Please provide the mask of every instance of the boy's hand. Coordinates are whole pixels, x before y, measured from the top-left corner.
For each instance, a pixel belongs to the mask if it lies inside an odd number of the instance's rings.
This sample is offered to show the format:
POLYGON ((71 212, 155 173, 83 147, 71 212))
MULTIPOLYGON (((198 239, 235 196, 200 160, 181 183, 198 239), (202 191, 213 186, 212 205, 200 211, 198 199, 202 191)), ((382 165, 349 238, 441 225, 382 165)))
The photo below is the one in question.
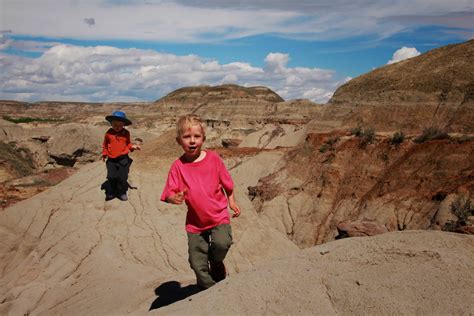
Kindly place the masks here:
POLYGON ((229 201, 229 206, 232 210, 234 212, 232 216, 233 218, 238 217, 239 217, 241 213, 241 209, 240 208, 235 202, 236 201, 229 201))
POLYGON ((134 150, 141 150, 141 146, 136 144, 135 144, 131 146, 131 149, 134 150))
POLYGON ((170 203, 179 205, 183 203, 185 199, 185 194, 187 191, 187 189, 183 189, 185 190, 179 192, 174 195, 169 196, 167 199, 168 202, 170 203))
POLYGON ((235 213, 231 216, 234 217, 234 218, 240 216, 241 212, 241 210, 237 203, 236 204, 235 197, 233 190, 232 192, 228 193, 228 198, 229 206, 232 210, 235 213))
POLYGON ((104 163, 105 161, 107 157, 107 156, 102 155, 101 158, 101 159, 104 163))

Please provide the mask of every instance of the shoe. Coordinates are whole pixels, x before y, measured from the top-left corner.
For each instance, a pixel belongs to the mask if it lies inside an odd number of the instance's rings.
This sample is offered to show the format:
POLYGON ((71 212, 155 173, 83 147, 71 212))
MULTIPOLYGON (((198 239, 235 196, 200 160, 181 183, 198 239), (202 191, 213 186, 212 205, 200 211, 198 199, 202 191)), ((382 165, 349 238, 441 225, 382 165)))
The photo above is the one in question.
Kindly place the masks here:
POLYGON ((212 262, 211 260, 210 265, 210 269, 209 273, 214 281, 217 282, 219 282, 225 279, 227 275, 226 267, 222 261, 220 262, 212 262))
POLYGON ((105 200, 105 201, 109 201, 115 198, 115 195, 106 195, 105 200))
POLYGON ((128 198, 127 194, 121 194, 123 195, 119 195, 118 198, 122 201, 127 201, 128 199, 128 198))

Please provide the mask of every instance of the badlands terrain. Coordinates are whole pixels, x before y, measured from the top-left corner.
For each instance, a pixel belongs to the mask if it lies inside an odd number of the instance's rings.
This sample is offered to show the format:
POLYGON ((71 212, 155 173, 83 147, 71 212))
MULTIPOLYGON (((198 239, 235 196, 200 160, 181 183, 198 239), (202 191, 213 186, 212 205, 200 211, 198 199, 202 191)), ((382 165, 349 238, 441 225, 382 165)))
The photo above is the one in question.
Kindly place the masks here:
POLYGON ((306 100, 285 100, 266 87, 242 87, 234 85, 184 87, 154 102, 102 104, 63 102, 26 103, 0 100, 0 239, 0 315, 108 315, 149 313, 164 314, 400 314, 474 314, 474 236, 473 208, 474 178, 474 40, 462 44, 446 46, 408 60, 380 68, 352 80, 338 89, 328 104, 316 104, 306 100), (181 153, 174 140, 176 119, 187 112, 199 114, 207 123, 207 148, 220 152, 236 184, 236 197, 244 213, 232 222, 235 242, 226 260, 230 276, 211 289, 198 293, 188 263, 184 227, 185 207, 164 204, 158 200, 170 165, 181 153), (99 161, 101 141, 108 124, 103 118, 115 110, 124 110, 134 123, 130 128, 133 141, 142 145, 142 151, 132 153, 133 163, 130 176, 129 202, 105 201, 101 186, 106 177, 105 165, 99 161))

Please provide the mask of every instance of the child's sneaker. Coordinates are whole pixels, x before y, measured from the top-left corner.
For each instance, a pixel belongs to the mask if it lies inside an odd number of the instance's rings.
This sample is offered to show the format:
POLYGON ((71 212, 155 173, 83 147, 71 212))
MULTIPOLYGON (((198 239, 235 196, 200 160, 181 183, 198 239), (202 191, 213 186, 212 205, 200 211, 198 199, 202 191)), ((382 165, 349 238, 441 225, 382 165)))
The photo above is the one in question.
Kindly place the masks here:
POLYGON ((105 200, 105 201, 109 201, 115 198, 115 195, 106 195, 105 200))
POLYGON ((209 273, 214 281, 217 282, 219 282, 225 279, 227 275, 226 267, 222 261, 220 262, 212 262, 211 260, 210 265, 210 269, 209 273))
POLYGON ((128 199, 128 198, 127 194, 121 194, 123 195, 119 195, 118 198, 122 201, 127 201, 128 199))

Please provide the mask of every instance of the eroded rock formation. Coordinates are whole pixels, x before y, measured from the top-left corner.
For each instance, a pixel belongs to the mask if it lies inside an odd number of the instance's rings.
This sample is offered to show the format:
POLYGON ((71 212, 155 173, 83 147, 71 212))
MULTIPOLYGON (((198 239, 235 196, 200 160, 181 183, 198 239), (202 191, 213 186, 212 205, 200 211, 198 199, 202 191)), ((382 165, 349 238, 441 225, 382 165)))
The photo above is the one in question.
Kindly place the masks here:
POLYGON ((233 224, 235 242, 226 261, 230 274, 229 279, 187 301, 159 310, 163 314, 225 313, 248 314, 274 313, 347 314, 433 313, 464 314, 473 310, 471 295, 474 245, 472 236, 441 232, 414 232, 409 230, 439 230, 451 225, 454 230, 472 234, 472 210, 469 206, 458 212, 456 201, 470 202, 474 195, 474 148, 472 106, 473 41, 443 48, 400 63, 384 67, 354 80, 339 89, 329 104, 320 105, 304 100, 283 100, 267 87, 244 88, 233 85, 182 88, 153 103, 133 104, 85 104, 53 102, 36 103, 0 102, 0 115, 50 119, 17 124, 0 120, 0 139, 14 158, 0 160, 0 176, 9 177, 2 185, 4 196, 18 189, 18 199, 34 196, 0 211, 0 314, 145 314, 156 299, 154 289, 169 282, 186 286, 193 284, 194 277, 188 266, 184 228, 185 208, 158 202, 170 163, 181 154, 175 139, 174 125, 177 117, 189 113, 200 114, 208 125, 206 145, 222 154, 236 184, 236 196, 244 212, 233 224), (132 153, 134 160, 130 180, 137 189, 131 190, 129 202, 105 201, 100 187, 106 176, 103 162, 88 163, 100 149, 103 134, 107 128, 104 116, 118 109, 124 110, 133 119, 132 136, 140 139, 144 150, 132 153), (371 231, 355 226, 352 235, 398 230, 369 238, 347 239, 333 242, 342 223, 363 220, 380 223, 380 227, 371 231), (435 137, 419 137, 425 127, 437 127, 441 132, 435 137), (57 165, 62 158, 79 167, 76 173, 57 165), (20 179, 19 164, 22 160, 31 167, 20 179), (44 192, 46 179, 55 185, 44 192), (394 132, 405 133, 395 141, 394 132), (43 188, 30 184, 43 182, 43 188), (56 185, 65 175, 72 175, 56 185))

